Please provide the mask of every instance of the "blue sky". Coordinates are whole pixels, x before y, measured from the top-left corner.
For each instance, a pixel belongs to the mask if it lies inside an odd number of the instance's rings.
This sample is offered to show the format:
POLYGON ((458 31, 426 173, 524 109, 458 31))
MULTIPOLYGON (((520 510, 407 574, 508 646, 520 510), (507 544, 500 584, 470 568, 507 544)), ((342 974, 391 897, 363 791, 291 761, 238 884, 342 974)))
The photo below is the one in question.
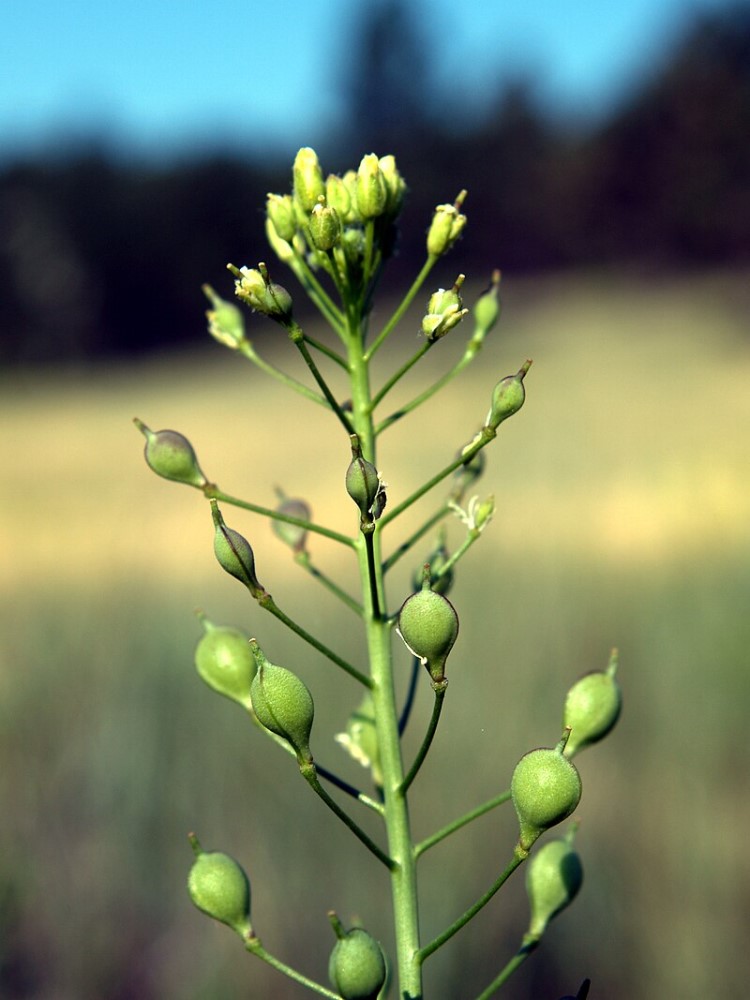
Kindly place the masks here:
MULTIPOLYGON (((168 154, 228 139, 242 148, 256 149, 270 142, 282 151, 317 142, 339 112, 338 95, 360 6, 378 0, 247 0, 225 4, 200 0, 53 0, 0 0, 0 156, 60 142, 68 134, 83 138, 101 131, 138 155, 168 154)), ((463 0, 411 0, 424 21, 431 59, 446 90, 458 105, 475 106, 503 75, 528 69, 539 82, 541 95, 549 109, 585 116, 601 114, 661 54, 689 12, 722 8, 724 0, 463 0)))

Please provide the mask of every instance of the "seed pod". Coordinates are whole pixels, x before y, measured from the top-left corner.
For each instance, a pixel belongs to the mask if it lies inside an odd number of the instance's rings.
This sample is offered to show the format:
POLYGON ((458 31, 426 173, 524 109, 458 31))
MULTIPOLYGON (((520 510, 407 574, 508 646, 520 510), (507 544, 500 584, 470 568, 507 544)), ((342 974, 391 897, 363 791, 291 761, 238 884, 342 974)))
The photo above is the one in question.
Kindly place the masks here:
POLYGON ((620 715, 622 704, 621 690, 616 678, 617 660, 617 651, 613 650, 608 667, 605 671, 591 672, 581 677, 567 693, 564 710, 564 725, 571 728, 571 734, 565 749, 566 756, 571 758, 581 750, 605 737, 615 725, 620 715))
POLYGON ((259 668, 251 684, 252 703, 257 718, 265 728, 288 741, 295 751, 299 761, 312 761, 309 745, 309 741, 314 715, 314 704, 309 690, 299 678, 286 668, 270 663, 260 649, 254 638, 249 644, 259 668))
POLYGON ((215 919, 226 924, 242 937, 246 937, 252 933, 250 918, 251 891, 248 878, 242 867, 229 855, 219 852, 203 852, 196 838, 191 834, 191 842, 197 857, 188 876, 188 892, 194 904, 205 913, 215 919))
POLYGON ((329 961, 329 976, 332 986, 344 1000, 376 1000, 386 980, 387 970, 385 959, 381 946, 368 932, 361 928, 353 928, 340 937, 333 949, 329 961))
POLYGON ((214 540, 214 550, 217 560, 223 569, 245 585, 256 599, 264 595, 265 591, 256 577, 253 550, 245 538, 236 531, 226 526, 216 501, 213 498, 210 502, 215 531, 214 540))
POLYGON ((156 473, 164 478, 202 488, 207 484, 207 480, 200 468, 193 448, 188 439, 178 432, 171 430, 163 430, 154 432, 138 419, 134 417, 134 423, 146 438, 145 457, 148 465, 156 473))
POLYGON ((359 441, 356 435, 350 437, 352 452, 352 459, 347 469, 345 482, 348 494, 357 505, 360 511, 363 522, 371 522, 373 518, 373 509, 376 499, 381 492, 382 486, 378 473, 374 465, 363 458, 359 441))
POLYGON ((490 286, 479 298, 474 306, 473 313, 476 325, 485 334, 489 332, 496 323, 500 313, 500 304, 498 296, 498 288, 500 280, 500 270, 494 270, 490 286))
POLYGON ((531 909, 531 918, 527 936, 536 940, 542 936, 549 922, 572 902, 580 889, 583 879, 583 869, 579 855, 574 851, 568 839, 557 839, 548 842, 532 854, 526 874, 526 887, 531 909))
POLYGON ((492 395, 491 406, 485 422, 486 426, 496 430, 501 423, 522 408, 525 398, 525 389, 523 381, 529 369, 532 362, 528 359, 515 375, 505 377, 495 385, 492 395))
MULTIPOLYGON (((274 519, 272 523, 274 533, 296 553, 304 552, 307 536, 307 528, 274 519)), ((311 517, 311 511, 309 506, 304 500, 295 498, 287 498, 280 490, 276 490, 281 502, 276 508, 276 512, 305 521, 309 521, 311 517)))
POLYGON ((520 827, 520 847, 527 851, 541 833, 566 819, 576 808, 581 796, 581 781, 577 769, 564 755, 563 751, 568 737, 567 732, 554 749, 549 748, 535 749, 524 755, 516 766, 511 780, 511 792, 520 827))
POLYGON ((196 648, 195 655, 195 664, 199 675, 209 687, 249 709, 252 707, 250 694, 251 684, 257 669, 254 657, 249 645, 249 638, 238 629, 226 626, 216 626, 202 616, 202 624, 205 631, 196 648))
POLYGON ((411 651, 427 668, 433 680, 437 682, 444 680, 446 661, 458 635, 459 621, 455 608, 444 596, 429 588, 429 567, 427 567, 423 588, 408 598, 401 607, 398 618, 398 630, 404 642, 411 651))

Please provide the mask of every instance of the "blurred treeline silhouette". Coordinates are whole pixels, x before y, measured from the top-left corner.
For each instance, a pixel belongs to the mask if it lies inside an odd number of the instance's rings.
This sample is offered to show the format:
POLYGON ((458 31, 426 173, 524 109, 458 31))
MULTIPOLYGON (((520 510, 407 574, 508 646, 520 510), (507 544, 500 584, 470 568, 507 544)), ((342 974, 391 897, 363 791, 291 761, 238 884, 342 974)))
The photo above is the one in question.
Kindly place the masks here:
MULTIPOLYGON (((411 221, 398 253, 408 274, 422 263, 424 249, 419 220, 428 221, 436 204, 454 199, 459 184, 468 187, 467 215, 482 218, 462 247, 462 260, 478 274, 497 266, 512 272, 618 265, 642 272, 746 263, 750 257, 750 7, 743 3, 692 19, 663 60, 604 121, 593 125, 551 120, 540 108, 532 81, 521 78, 502 86, 482 116, 439 115, 431 88, 424 42, 406 3, 390 0, 383 6, 365 6, 346 82, 347 126, 318 146, 325 170, 339 171, 357 163, 363 152, 394 153, 406 181, 419 179, 406 207, 411 221)), ((267 192, 288 190, 291 164, 267 154, 254 158, 214 152, 167 165, 123 162, 94 146, 62 157, 11 162, 0 171, 0 361, 11 364, 95 358, 188 343, 203 337, 201 282, 208 281, 230 294, 224 263, 251 264, 266 255, 261 214, 267 192)))

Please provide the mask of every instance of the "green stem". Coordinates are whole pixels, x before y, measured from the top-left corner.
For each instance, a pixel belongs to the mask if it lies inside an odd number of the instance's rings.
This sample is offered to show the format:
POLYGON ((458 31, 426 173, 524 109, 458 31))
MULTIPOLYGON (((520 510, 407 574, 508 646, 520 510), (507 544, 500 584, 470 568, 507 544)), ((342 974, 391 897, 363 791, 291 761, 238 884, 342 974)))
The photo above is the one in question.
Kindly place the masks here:
POLYGON ((450 513, 450 507, 446 504, 444 504, 432 515, 383 562, 383 570, 384 573, 391 569, 394 564, 405 554, 437 523, 450 513))
POLYGON ((302 355, 310 371, 320 388, 334 413, 350 435, 356 432, 353 426, 332 393, 305 344, 305 335, 301 327, 292 320, 287 331, 302 355))
POLYGON ((404 315, 432 269, 439 258, 433 256, 429 256, 414 282, 401 302, 365 355, 363 361, 369 362, 385 341, 404 315))
POLYGON ((370 583, 370 604, 372 611, 373 619, 380 620, 382 616, 380 606, 378 591, 379 587, 374 550, 374 530, 363 531, 365 543, 367 558, 369 585, 370 583))
POLYGON ((489 1000, 521 965, 531 953, 535 950, 539 943, 539 938, 524 938, 522 945, 516 954, 492 982, 475 1000, 489 1000))
POLYGON ((492 440, 496 437, 496 431, 485 425, 469 445, 462 449, 458 457, 424 484, 399 505, 383 517, 380 523, 381 529, 408 508, 430 490, 453 472, 460 466, 466 463, 492 440))
POLYGON ((421 746, 409 771, 402 784, 402 792, 406 793, 416 776, 427 755, 437 729, 447 687, 447 680, 433 684, 435 699, 433 705, 433 710, 429 725, 421 746))
POLYGON ((350 547, 355 547, 355 541, 350 537, 325 527, 306 520, 283 514, 276 510, 264 507, 232 496, 219 489, 215 484, 209 484, 202 489, 207 499, 212 499, 259 514, 268 518, 293 525, 323 536, 350 547))
POLYGON ((331 1000, 341 1000, 340 995, 330 990, 300 973, 265 950, 262 946, 259 939, 253 936, 245 939, 245 947, 248 952, 256 956, 291 979, 324 997, 331 998, 331 1000))
POLYGON ((238 346, 237 350, 260 369, 284 385, 311 401, 323 406, 327 406, 326 399, 303 383, 283 372, 275 366, 261 358, 254 349, 251 342, 244 339, 238 346))
POLYGON ((510 876, 528 856, 528 851, 516 846, 511 862, 487 891, 452 924, 429 944, 419 951, 419 961, 423 962, 458 932, 489 902, 510 876))
POLYGON ((283 612, 278 606, 271 595, 267 591, 257 598, 259 605, 272 614, 279 620, 303 639, 310 645, 355 679, 368 688, 372 688, 372 680, 335 653, 283 612))
MULTIPOLYGON (((391 870, 391 888, 400 997, 412 1000, 422 1000, 422 979, 420 963, 416 959, 420 945, 416 864, 414 856, 407 796, 402 789, 404 774, 399 733, 391 642, 392 632, 390 623, 379 615, 380 609, 387 607, 380 549, 381 530, 379 526, 372 536, 371 551, 360 533, 357 546, 362 592, 365 597, 365 625, 372 684, 372 700, 383 781, 382 788, 388 851, 393 863, 391 870), (376 593, 378 598, 377 607, 373 598, 376 593)), ((364 457, 376 465, 376 453, 367 357, 362 352, 363 318, 360 313, 356 323, 352 313, 352 322, 348 335, 348 355, 352 396, 352 416, 364 457)))
POLYGON ((311 576, 325 587, 354 612, 361 617, 363 614, 363 606, 353 598, 334 581, 315 566, 312 562, 309 555, 305 550, 295 555, 295 561, 308 572, 311 576))
POLYGON ((309 344, 341 367, 346 370, 346 363, 339 353, 321 342, 305 333, 305 342, 309 344))
POLYGON ((345 329, 343 314, 330 297, 309 266, 303 255, 295 253, 295 261, 297 266, 294 270, 298 278, 318 310, 336 332, 342 337, 345 329))
POLYGON ((511 791, 507 790, 470 811, 439 830, 415 846, 415 857, 419 858, 426 851, 469 823, 482 816, 511 799, 511 791))
POLYGON ((300 772, 310 786, 328 807, 370 851, 380 861, 392 871, 396 864, 369 836, 331 797, 325 790, 318 779, 315 764, 311 761, 303 761, 299 761, 300 772))
MULTIPOLYGON (((375 396, 371 405, 374 410, 393 387, 427 352, 437 341, 425 340, 420 347, 386 382, 375 396)), ((376 434, 379 432, 376 427, 376 434)))

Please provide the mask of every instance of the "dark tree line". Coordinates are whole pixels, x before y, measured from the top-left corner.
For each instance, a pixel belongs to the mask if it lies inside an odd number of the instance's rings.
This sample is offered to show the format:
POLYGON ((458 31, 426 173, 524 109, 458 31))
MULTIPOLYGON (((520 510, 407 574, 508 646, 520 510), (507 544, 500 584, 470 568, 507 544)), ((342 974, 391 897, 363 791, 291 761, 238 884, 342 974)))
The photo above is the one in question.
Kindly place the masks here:
MULTIPOLYGON (((319 151, 326 168, 341 170, 368 151, 395 152, 403 176, 416 179, 399 256, 407 272, 421 263, 424 229, 435 205, 456 196, 446 183, 468 187, 467 215, 475 221, 461 247, 462 264, 481 274, 498 265, 508 272, 620 265, 646 270, 749 263, 750 255, 750 8, 744 3, 693 21, 664 61, 604 123, 584 131, 549 121, 539 108, 528 80, 504 85, 482 119, 462 128, 452 115, 449 129, 435 102, 419 31, 400 0, 371 5, 347 77, 348 113, 345 125, 319 151)), ((160 168, 126 164, 93 149, 73 157, 10 163, 0 174, 0 358, 5 364, 94 357, 187 343, 203 336, 201 283, 229 290, 224 262, 254 263, 263 246, 263 208, 266 191, 289 189, 289 165, 225 154, 160 168)))

